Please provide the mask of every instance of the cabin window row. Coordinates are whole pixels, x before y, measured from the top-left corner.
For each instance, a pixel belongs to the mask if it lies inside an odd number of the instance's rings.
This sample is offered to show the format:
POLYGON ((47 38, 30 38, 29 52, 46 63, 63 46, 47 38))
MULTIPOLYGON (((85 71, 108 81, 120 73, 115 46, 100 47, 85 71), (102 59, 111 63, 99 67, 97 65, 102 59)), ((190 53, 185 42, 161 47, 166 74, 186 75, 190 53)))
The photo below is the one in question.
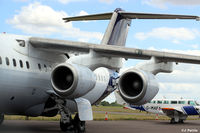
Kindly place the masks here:
POLYGON ((165 100, 163 101, 159 100, 157 101, 153 101, 149 102, 152 103, 157 104, 155 103, 160 104, 186 104, 186 103, 190 105, 195 105, 197 104, 193 101, 178 101, 174 100, 170 101, 165 100))
MULTIPOLYGON (((48 68, 46 64, 44 64, 43 67, 45 72, 49 71, 48 70, 48 68)), ((41 72, 42 70, 42 66, 39 62, 38 64, 38 68, 41 72)), ((51 70, 51 66, 49 66, 50 71, 51 70)))
MULTIPOLYGON (((11 62, 8 57, 5 57, 5 64, 8 66, 10 66, 12 62, 12 65, 15 67, 17 67, 17 62, 19 62, 19 66, 22 68, 26 66, 27 69, 30 69, 30 65, 28 61, 25 62, 25 65, 22 60, 17 61, 17 60, 13 58, 11 62)), ((38 63, 38 68, 41 72, 42 71, 42 67, 41 64, 38 63)), ((43 67, 45 72, 47 72, 48 68, 47 69, 47 65, 44 64, 43 67)), ((3 60, 1 56, 0 57, 0 64, 3 64, 3 60)), ((51 70, 51 66, 49 66, 50 71, 51 70)))
MULTIPOLYGON (((5 62, 7 66, 11 65, 11 63, 8 57, 5 57, 5 62)), ((17 63, 16 59, 13 58, 12 61, 12 65, 15 67, 17 67, 17 63)), ((22 69, 24 66, 23 61, 21 60, 17 61, 19 62, 19 65, 22 69)), ((27 69, 31 68, 30 67, 30 65, 28 61, 26 61, 25 64, 27 69)), ((3 62, 2 58, 0 56, 0 64, 4 63, 3 62)))

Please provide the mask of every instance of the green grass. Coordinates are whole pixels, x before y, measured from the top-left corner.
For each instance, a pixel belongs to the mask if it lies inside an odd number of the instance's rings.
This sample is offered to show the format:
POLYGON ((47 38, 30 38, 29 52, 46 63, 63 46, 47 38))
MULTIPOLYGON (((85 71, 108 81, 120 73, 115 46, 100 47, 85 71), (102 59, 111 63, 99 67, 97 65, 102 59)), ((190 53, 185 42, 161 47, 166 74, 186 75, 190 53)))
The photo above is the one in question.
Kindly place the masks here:
MULTIPOLYGON (((93 106, 93 111, 94 120, 105 120, 105 114, 101 112, 101 113, 94 111, 99 111, 108 112, 108 116, 108 120, 154 120, 156 119, 156 115, 148 114, 144 113, 146 112, 141 112, 137 110, 123 109, 123 107, 115 107, 109 106, 103 107, 105 106, 98 106, 100 107, 93 106), (110 114, 109 112, 117 112, 134 113, 141 113, 140 115, 124 114, 110 114)), ((58 121, 60 120, 60 116, 58 115, 54 117, 29 117, 29 120, 36 120, 53 121, 58 121)), ((25 116, 7 115, 5 117, 6 120, 26 120, 26 118, 25 116)), ((167 116, 163 116, 159 115, 158 118, 160 120, 170 120, 167 116)), ((194 116, 196 117, 188 117, 188 119, 193 120, 197 120, 198 118, 198 116, 194 116)))
MULTIPOLYGON (((118 112, 133 113, 138 113, 141 111, 137 110, 125 109, 123 107, 109 106, 93 106, 93 111, 98 111, 113 112, 118 112)), ((142 112, 140 113, 144 113, 146 112, 142 112)))

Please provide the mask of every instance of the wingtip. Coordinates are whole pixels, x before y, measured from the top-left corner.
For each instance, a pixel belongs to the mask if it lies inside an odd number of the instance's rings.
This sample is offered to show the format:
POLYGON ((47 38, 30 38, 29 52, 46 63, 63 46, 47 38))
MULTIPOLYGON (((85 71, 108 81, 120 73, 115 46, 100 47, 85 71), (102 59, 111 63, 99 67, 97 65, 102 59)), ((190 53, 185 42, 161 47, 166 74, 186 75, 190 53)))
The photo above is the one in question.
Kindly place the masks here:
POLYGON ((69 22, 71 21, 66 18, 62 18, 62 21, 63 19, 65 23, 69 22))
POLYGON ((70 22, 70 20, 65 20, 65 24, 66 23, 70 22))
POLYGON ((200 17, 199 15, 196 19, 196 21, 200 21, 200 17))

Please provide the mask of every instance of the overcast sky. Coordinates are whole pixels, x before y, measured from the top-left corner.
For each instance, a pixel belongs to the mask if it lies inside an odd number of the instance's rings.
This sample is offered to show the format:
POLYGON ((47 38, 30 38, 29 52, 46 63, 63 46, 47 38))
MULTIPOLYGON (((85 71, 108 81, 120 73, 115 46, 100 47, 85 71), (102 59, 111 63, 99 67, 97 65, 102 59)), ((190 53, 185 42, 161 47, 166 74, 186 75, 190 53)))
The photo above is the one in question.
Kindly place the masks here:
MULTIPOLYGON (((200 0, 122 0, 37 0, 0 0, 0 32, 4 32, 12 34, 16 34, 33 36, 46 37, 69 40, 82 41, 96 43, 100 42, 107 26, 108 21, 99 21, 64 23, 62 20, 63 17, 78 15, 83 15, 97 13, 110 12, 119 7, 127 11, 132 12, 163 13, 177 14, 200 15, 200 0)), ((133 20, 127 39, 127 47, 131 47, 175 52, 200 55, 200 22, 193 20, 133 20)), ((156 77, 160 85, 160 89, 159 94, 155 97, 160 98, 164 96, 167 98, 192 98, 200 100, 200 66, 198 65, 179 64, 179 65, 174 66, 174 71, 170 74, 158 74, 156 77)), ((125 63, 124 68, 131 67, 142 61, 134 60, 130 60, 125 63)), ((111 101, 115 100, 112 94, 107 100, 111 101)))

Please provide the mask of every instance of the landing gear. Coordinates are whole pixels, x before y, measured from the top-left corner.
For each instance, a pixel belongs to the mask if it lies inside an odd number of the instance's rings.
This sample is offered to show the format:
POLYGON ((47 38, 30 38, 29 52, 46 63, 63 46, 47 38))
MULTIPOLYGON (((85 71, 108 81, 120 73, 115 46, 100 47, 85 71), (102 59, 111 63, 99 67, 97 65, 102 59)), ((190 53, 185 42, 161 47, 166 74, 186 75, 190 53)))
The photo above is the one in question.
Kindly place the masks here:
MULTIPOLYGON (((72 122, 63 123, 65 122, 61 120, 63 119, 61 117, 60 122, 60 129, 65 132, 68 131, 69 132, 73 132, 74 131, 74 127, 72 123, 72 122)), ((71 120, 70 119, 70 121, 71 121, 71 120)))
POLYGON ((184 120, 180 119, 178 123, 184 123, 184 120))
POLYGON ((79 116, 78 118, 78 114, 76 114, 73 120, 70 116, 70 121, 66 123, 63 122, 65 121, 63 121, 61 116, 60 125, 61 130, 65 132, 80 133, 84 133, 85 131, 85 121, 80 121, 79 116))
POLYGON ((175 119, 176 118, 171 118, 170 123, 173 124, 180 123, 184 123, 184 120, 183 119, 179 119, 177 122, 175 119))
POLYGON ((71 114, 67 107, 65 106, 63 105, 65 105, 65 101, 64 101, 60 99, 56 99, 57 106, 59 110, 59 112, 61 116, 60 123, 60 127, 62 131, 72 133, 84 133, 85 131, 85 121, 81 121, 79 118, 78 113, 75 115, 74 119, 72 119, 71 114))
POLYGON ((75 130, 79 133, 84 133, 86 128, 85 125, 85 121, 80 121, 78 114, 76 114, 73 121, 74 127, 75 130))
POLYGON ((175 123, 175 118, 171 118, 170 122, 171 124, 175 124, 176 122, 175 123))
POLYGON ((0 125, 3 123, 4 119, 4 114, 2 113, 0 113, 0 125))

